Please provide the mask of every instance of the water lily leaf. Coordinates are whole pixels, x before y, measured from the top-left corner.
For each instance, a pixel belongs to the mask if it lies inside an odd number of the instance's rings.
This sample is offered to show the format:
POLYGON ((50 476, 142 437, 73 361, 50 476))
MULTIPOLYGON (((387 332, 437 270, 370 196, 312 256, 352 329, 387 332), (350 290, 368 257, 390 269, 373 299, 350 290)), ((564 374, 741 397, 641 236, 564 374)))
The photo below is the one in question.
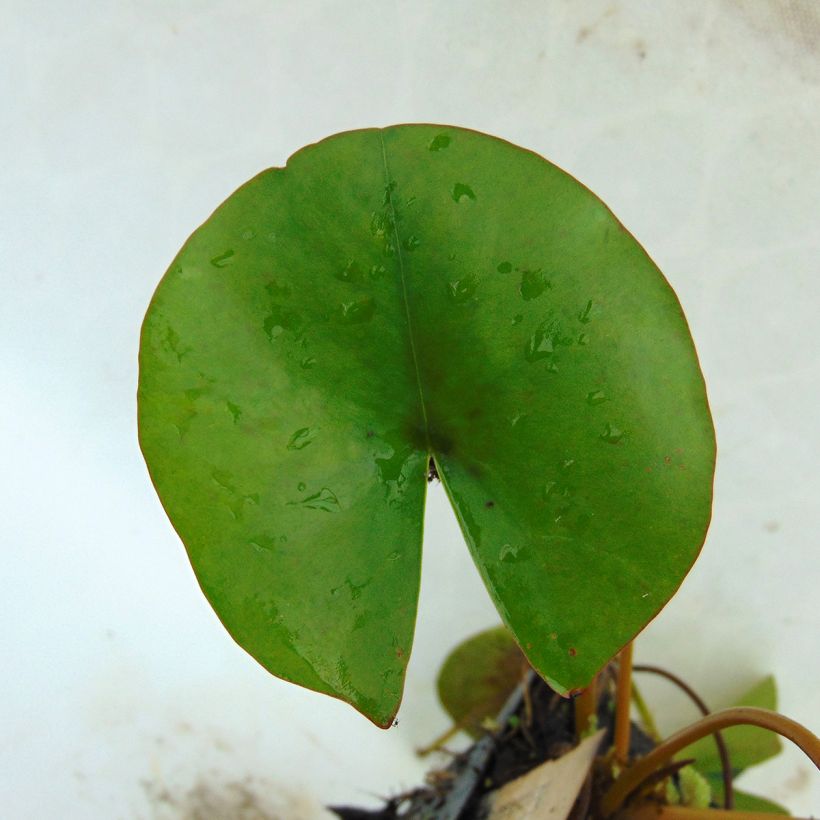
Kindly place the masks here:
POLYGON ((458 645, 447 657, 439 673, 437 684, 440 701, 455 724, 475 737, 480 736, 482 723, 487 718, 495 718, 503 706, 513 689, 521 682, 523 673, 527 668, 526 659, 510 633, 504 626, 482 631, 458 645))
MULTIPOLYGON (((776 733, 752 726, 741 725, 728 728, 721 732, 728 749, 733 772, 736 776, 747 768, 761 763, 777 755, 782 749, 782 741, 776 733)), ((721 764, 713 738, 709 736, 701 739, 687 748, 682 754, 686 757, 695 759, 699 770, 706 775, 720 778, 721 764)), ((737 706, 752 706, 773 711, 777 711, 777 692, 774 677, 770 675, 761 680, 730 705, 737 706)), ((722 784, 717 790, 722 797, 722 784)))
POLYGON ((163 278, 148 309, 140 342, 139 439, 161 501, 186 547, 200 585, 227 629, 250 654, 277 676, 344 699, 380 725, 388 725, 398 707, 415 621, 427 465, 433 457, 470 549, 499 612, 536 669, 561 692, 584 686, 604 663, 651 619, 675 591, 701 547, 710 513, 715 441, 701 373, 679 301, 658 269, 602 202, 574 179, 537 155, 487 135, 452 127, 412 125, 343 133, 298 151, 284 167, 265 171, 234 192, 189 239, 163 278))
POLYGON ((790 811, 779 804, 766 798, 762 797, 734 789, 735 806, 735 810, 739 812, 765 812, 790 816, 790 811))

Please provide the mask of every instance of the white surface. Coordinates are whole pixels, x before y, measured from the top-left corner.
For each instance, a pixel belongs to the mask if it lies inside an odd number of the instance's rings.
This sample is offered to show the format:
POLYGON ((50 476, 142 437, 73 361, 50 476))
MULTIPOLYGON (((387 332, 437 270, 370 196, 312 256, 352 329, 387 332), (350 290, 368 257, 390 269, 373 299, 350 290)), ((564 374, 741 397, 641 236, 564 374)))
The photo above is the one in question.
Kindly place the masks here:
MULTIPOLYGON (((430 496, 420 620, 399 728, 381 733, 347 706, 273 679, 231 642, 202 598, 180 546, 155 497, 137 449, 134 400, 139 326, 153 288, 185 237, 240 183, 306 144, 342 129, 410 121, 448 122, 484 130, 536 150, 574 174, 604 198, 665 271, 687 311, 708 383, 720 448, 713 526, 703 554, 679 594, 639 641, 636 655, 679 671, 714 705, 771 670, 780 683, 782 711, 817 728, 820 716, 817 534, 820 528, 818 312, 818 191, 820 187, 820 6, 812 0, 700 0, 696 2, 449 2, 212 0, 119 2, 0 0, 0 431, 2 519, 0 633, 0 813, 5 818, 318 818, 326 801, 367 802, 420 781, 424 768, 412 751, 446 726, 432 689, 436 668, 452 643, 496 620, 440 490, 430 496), (245 807, 254 792, 269 814, 245 807)), ((743 780, 799 812, 820 811, 820 778, 795 750, 743 780)), ((647 682, 648 692, 684 720, 693 716, 676 694, 647 682)))

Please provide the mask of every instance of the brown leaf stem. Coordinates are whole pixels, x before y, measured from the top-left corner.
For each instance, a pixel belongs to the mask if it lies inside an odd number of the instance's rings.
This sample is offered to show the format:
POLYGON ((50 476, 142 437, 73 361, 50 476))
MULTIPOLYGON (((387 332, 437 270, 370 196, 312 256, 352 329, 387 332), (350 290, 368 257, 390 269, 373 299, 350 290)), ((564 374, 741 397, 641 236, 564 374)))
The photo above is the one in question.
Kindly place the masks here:
MULTIPOLYGON (((717 748, 721 763, 724 794, 724 808, 730 810, 734 808, 734 799, 733 778, 728 749, 720 732, 714 732, 713 736, 717 748)), ((651 665, 642 664, 634 666, 634 671, 654 674, 665 678, 682 690, 693 702, 704 716, 708 715, 711 711, 696 692, 680 678, 663 668, 651 665)))
POLYGON ((574 704, 575 726, 576 737, 580 739, 591 726, 592 720, 596 713, 597 707, 598 681, 598 674, 590 684, 590 685, 575 696, 573 700, 574 704))
POLYGON ((616 760, 622 764, 627 762, 629 758, 629 748, 631 729, 630 713, 633 642, 630 641, 620 652, 616 684, 615 718, 614 729, 614 747, 616 760))
POLYGON ((609 817, 620 808, 628 797, 660 766, 682 749, 701 738, 720 730, 737 725, 753 725, 773 731, 792 741, 820 768, 820 739, 804 726, 782 715, 768 710, 751 707, 736 707, 712 713, 674 734, 621 774, 606 793, 601 802, 601 810, 604 817, 609 817))

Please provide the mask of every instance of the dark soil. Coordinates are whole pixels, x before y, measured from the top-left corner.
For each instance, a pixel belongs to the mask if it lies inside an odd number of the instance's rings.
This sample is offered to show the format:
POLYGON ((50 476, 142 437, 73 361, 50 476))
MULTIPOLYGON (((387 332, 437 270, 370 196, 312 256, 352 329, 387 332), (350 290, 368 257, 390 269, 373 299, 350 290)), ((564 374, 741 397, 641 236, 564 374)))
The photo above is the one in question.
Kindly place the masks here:
MULTIPOLYGON (((445 768, 427 774, 426 785, 388 800, 383 808, 374 811, 347 807, 331 807, 331 811, 344 820, 479 820, 483 817, 482 804, 486 795, 548 760, 560 757, 575 745, 574 710, 572 701, 557 694, 541 679, 530 672, 526 682, 514 692, 498 719, 499 730, 480 739, 464 752, 455 756, 445 768)), ((604 742, 610 744, 614 710, 611 685, 603 688, 598 710, 598 726, 608 728, 609 735, 604 742)), ((631 755, 643 755, 653 747, 652 741, 632 724, 631 755)), ((580 820, 588 815, 583 805, 577 805, 573 816, 580 820)))

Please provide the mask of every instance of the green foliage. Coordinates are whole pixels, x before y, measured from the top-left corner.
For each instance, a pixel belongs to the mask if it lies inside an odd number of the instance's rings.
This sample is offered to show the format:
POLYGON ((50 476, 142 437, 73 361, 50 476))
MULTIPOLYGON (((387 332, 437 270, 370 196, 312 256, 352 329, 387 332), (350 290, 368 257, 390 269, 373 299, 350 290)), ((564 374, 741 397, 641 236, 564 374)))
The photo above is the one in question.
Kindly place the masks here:
POLYGON ((677 785, 670 780, 666 783, 666 798, 669 803, 683 805, 694 808, 708 808, 712 798, 712 790, 708 779, 699 772, 692 766, 685 766, 678 772, 677 785))
POLYGON ((440 701, 455 724, 475 737, 479 737, 484 718, 495 718, 501 709, 510 693, 521 680, 527 665, 526 660, 508 630, 502 626, 484 631, 459 644, 447 657, 439 673, 437 684, 440 701))
MULTIPOLYGON (((742 725, 726 729, 721 733, 726 743, 734 778, 750 767, 761 763, 777 755, 782 749, 782 742, 778 734, 753 726, 742 725)), ((702 739, 688 747, 680 756, 695 759, 697 768, 709 781, 715 802, 722 805, 723 797, 722 768, 714 740, 711 736, 702 739)), ((770 675, 761 680, 733 702, 730 706, 752 706, 777 711, 777 692, 774 678, 770 675)), ((737 808, 752 811, 767 811, 788 812, 770 801, 735 790, 737 808)))
POLYGON ((770 800, 735 789, 734 788, 735 806, 735 810, 739 812, 747 811, 750 812, 765 812, 784 815, 790 815, 789 811, 784 807, 770 800))
MULTIPOLYGON (((729 748, 733 771, 738 774, 748 767, 761 763, 779 753, 782 748, 782 741, 776 733, 752 726, 741 725, 724 730, 722 734, 729 748)), ((774 679, 771 675, 763 678, 729 706, 752 706, 777 711, 777 693, 774 679)), ((701 771, 707 773, 720 773, 721 768, 716 746, 712 737, 706 737, 686 749, 686 756, 695 758, 701 771)))
POLYGON ((580 687, 654 616, 675 591, 700 550, 710 513, 715 441, 702 377, 679 301, 656 266, 601 201, 571 177, 540 157, 496 138, 448 126, 410 125, 342 133, 297 152, 283 168, 266 170, 230 196, 184 246, 158 286, 143 326, 140 354, 139 437, 158 495, 186 547, 204 593, 233 637, 268 670, 283 678, 346 700, 381 726, 388 726, 399 705, 413 635, 420 571, 422 525, 428 458, 433 457, 474 559, 501 615, 534 667, 561 692, 580 687))

